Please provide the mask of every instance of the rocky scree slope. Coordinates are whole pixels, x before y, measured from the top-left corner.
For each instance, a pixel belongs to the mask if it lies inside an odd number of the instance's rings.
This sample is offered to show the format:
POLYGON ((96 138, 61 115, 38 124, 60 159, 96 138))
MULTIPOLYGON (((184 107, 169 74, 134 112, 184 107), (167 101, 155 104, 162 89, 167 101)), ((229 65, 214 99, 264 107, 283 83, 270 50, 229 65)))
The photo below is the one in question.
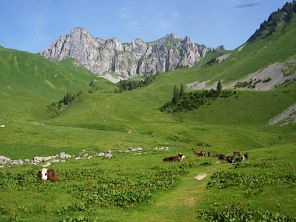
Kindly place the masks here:
POLYGON ((43 56, 51 60, 60 61, 70 57, 73 58, 90 71, 98 75, 103 75, 107 73, 114 73, 123 75, 125 77, 130 77, 148 75, 163 72, 167 72, 179 67, 191 67, 209 51, 224 50, 223 45, 216 48, 209 48, 204 45, 194 44, 188 36, 183 39, 178 38, 175 34, 171 34, 152 42, 146 42, 140 39, 136 39, 130 43, 122 43, 116 38, 104 40, 100 38, 95 38, 83 28, 78 27, 73 29, 69 34, 62 36, 54 43, 40 53, 43 56))

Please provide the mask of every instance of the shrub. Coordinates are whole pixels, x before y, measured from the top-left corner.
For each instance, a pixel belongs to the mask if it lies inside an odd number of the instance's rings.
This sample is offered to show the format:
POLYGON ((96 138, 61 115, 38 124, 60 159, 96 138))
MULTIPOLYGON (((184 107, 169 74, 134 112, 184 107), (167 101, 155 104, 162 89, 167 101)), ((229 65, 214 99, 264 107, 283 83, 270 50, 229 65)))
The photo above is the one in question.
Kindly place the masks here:
POLYGON ((255 210, 247 208, 246 209, 240 205, 238 204, 230 204, 223 208, 212 208, 208 210, 202 210, 197 214, 198 219, 204 219, 208 221, 215 222, 223 222, 234 221, 238 222, 257 221, 267 221, 282 222, 295 221, 296 217, 292 218, 285 215, 279 214, 278 213, 274 214, 269 211, 255 210))

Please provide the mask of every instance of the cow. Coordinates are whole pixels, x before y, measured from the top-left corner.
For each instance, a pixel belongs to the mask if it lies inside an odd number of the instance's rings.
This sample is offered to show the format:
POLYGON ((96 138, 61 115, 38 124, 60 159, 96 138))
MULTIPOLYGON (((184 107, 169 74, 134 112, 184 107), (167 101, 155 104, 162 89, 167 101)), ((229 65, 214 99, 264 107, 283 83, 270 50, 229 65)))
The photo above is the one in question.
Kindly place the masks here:
POLYGON ((177 156, 169 157, 164 158, 163 161, 166 162, 181 161, 186 157, 182 154, 180 152, 177 156))
POLYGON ((37 173, 37 177, 41 179, 47 181, 45 180, 49 180, 51 182, 55 182, 57 179, 55 170, 53 169, 42 168, 42 170, 37 173))
POLYGON ((226 156, 223 154, 218 154, 214 155, 219 159, 217 160, 226 160, 226 156))
POLYGON ((202 150, 198 151, 200 150, 195 150, 193 147, 192 150, 196 156, 205 156, 206 155, 202 150))
POLYGON ((234 163, 234 160, 235 162, 234 156, 226 156, 225 159, 228 163, 234 163))

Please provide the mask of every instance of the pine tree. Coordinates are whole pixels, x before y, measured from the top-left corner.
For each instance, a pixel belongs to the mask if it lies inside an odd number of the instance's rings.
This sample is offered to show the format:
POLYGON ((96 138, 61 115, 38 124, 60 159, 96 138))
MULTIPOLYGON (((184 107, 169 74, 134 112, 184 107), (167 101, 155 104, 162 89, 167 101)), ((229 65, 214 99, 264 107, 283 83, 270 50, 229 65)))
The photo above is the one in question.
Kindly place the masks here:
POLYGON ((173 91, 173 95, 172 102, 174 104, 176 104, 179 99, 179 90, 175 84, 173 91))
POLYGON ((222 89, 222 84, 220 80, 219 79, 216 90, 218 95, 219 96, 222 89))
POLYGON ((180 96, 180 98, 184 96, 184 87, 183 82, 180 87, 179 98, 180 96))

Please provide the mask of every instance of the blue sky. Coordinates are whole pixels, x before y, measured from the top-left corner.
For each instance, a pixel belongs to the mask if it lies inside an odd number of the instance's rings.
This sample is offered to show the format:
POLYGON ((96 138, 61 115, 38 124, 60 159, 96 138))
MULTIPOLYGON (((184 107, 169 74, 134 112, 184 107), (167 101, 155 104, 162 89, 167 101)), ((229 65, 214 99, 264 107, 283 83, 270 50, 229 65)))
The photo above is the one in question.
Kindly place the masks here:
POLYGON ((229 50, 237 47, 248 39, 271 12, 282 7, 287 0, 169 0, 53 0, 0 0, 0 46, 33 52, 39 52, 61 36, 69 32, 75 27, 85 27, 94 37, 108 38, 117 37, 123 42, 129 42, 136 38, 140 38, 146 41, 151 41, 170 33, 176 33, 179 37, 190 36, 192 41, 214 47, 222 44, 229 50))

